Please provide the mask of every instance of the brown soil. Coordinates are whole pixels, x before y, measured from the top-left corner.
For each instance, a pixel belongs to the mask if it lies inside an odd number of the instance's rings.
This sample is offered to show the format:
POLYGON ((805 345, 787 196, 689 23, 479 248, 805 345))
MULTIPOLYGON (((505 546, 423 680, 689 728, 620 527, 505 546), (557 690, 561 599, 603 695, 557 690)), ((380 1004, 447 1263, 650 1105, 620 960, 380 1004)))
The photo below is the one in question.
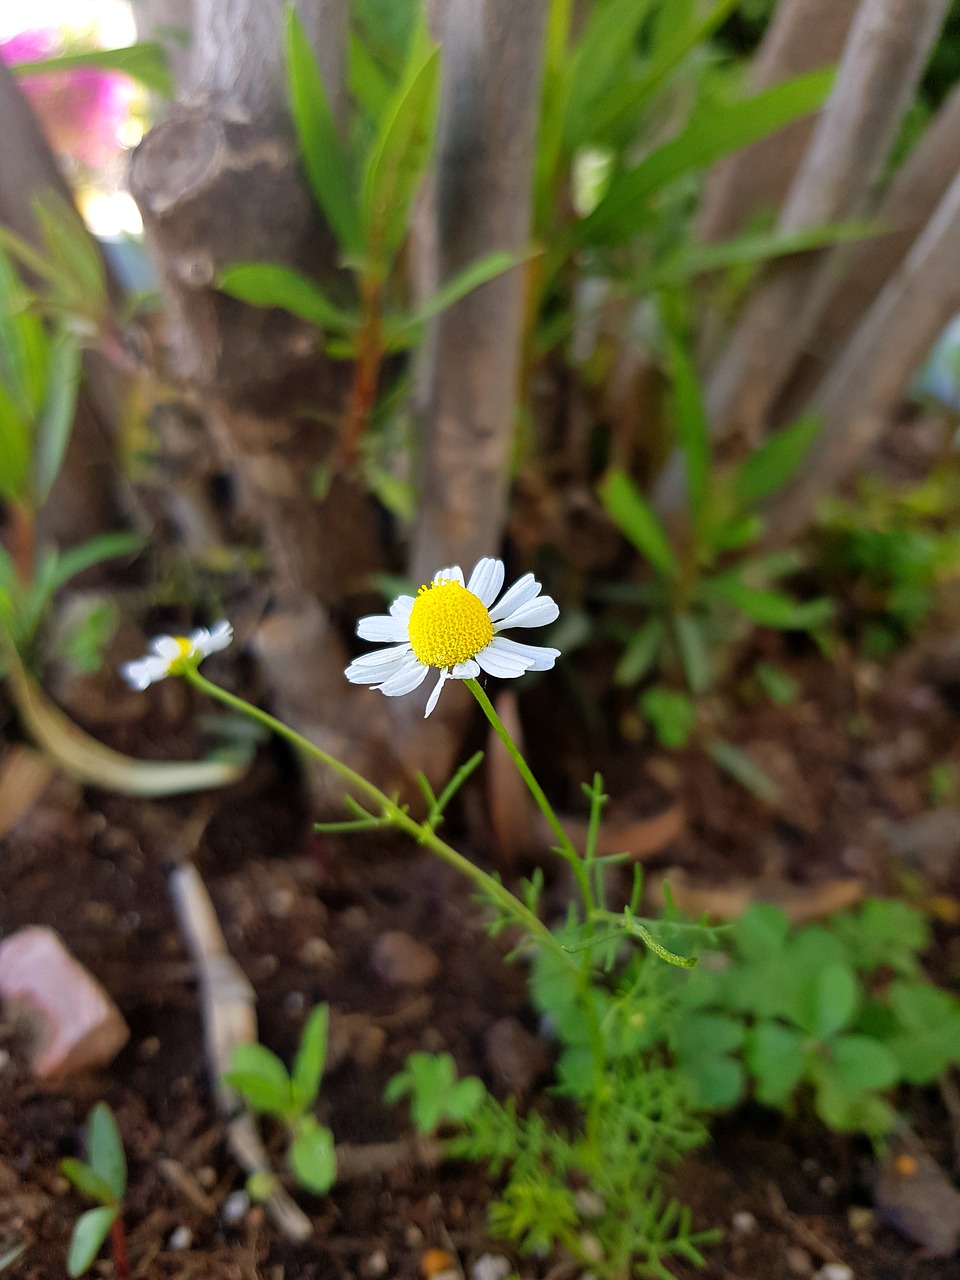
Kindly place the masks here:
MULTIPOLYGON (((487 1180, 478 1169, 453 1163, 429 1172, 400 1164, 390 1174, 337 1187, 329 1198, 298 1197, 316 1224, 310 1243, 291 1246, 255 1207, 237 1223, 224 1220, 224 1201, 244 1180, 226 1153, 206 1074, 195 985, 166 894, 166 869, 192 831, 204 831, 197 860, 235 955, 257 990, 262 1041, 289 1060, 308 1009, 326 1000, 337 1015, 335 1062, 324 1082, 320 1115, 341 1142, 385 1142, 406 1133, 404 1110, 381 1105, 383 1086, 413 1049, 453 1052, 463 1072, 476 1072, 499 1088, 484 1034, 496 1019, 510 1016, 535 1031, 520 969, 503 964, 506 943, 487 939, 478 908, 463 885, 420 853, 392 843, 316 837, 305 828, 288 758, 265 748, 249 781, 208 808, 205 800, 149 804, 87 794, 59 780, 0 848, 0 934, 29 923, 50 924, 111 992, 131 1025, 131 1042, 108 1070, 52 1087, 29 1079, 14 1028, 0 1024, 0 1046, 9 1055, 0 1071, 0 1253, 22 1241, 26 1250, 4 1274, 37 1280, 62 1276, 69 1230, 83 1204, 56 1171, 59 1158, 78 1153, 82 1123, 95 1100, 105 1099, 116 1112, 128 1153, 131 1183, 125 1211, 133 1276, 221 1280, 416 1277, 430 1248, 452 1252, 466 1272, 483 1252, 510 1253, 486 1233, 487 1180), (388 987, 370 971, 371 948, 385 930, 402 930, 426 944, 441 961, 440 977, 422 989, 388 987), (181 1226, 190 1232, 187 1248, 170 1248, 181 1226)), ((725 736, 756 751, 783 785, 789 800, 778 814, 750 799, 695 751, 649 771, 638 754, 618 752, 606 774, 622 809, 660 806, 672 779, 690 817, 688 833, 657 860, 709 876, 750 875, 801 883, 854 872, 879 891, 903 882, 905 868, 892 866, 878 834, 878 817, 901 821, 924 811, 929 767, 957 749, 957 715, 949 682, 916 653, 884 672, 788 651, 772 636, 769 654, 789 668, 805 692, 794 705, 781 709, 747 697, 725 709, 725 736)), ((694 1209, 695 1227, 725 1230, 704 1271, 677 1268, 684 1280, 777 1280, 840 1258, 861 1280, 960 1279, 960 1263, 926 1256, 869 1213, 870 1151, 860 1143, 750 1107, 716 1124, 712 1145, 687 1159, 677 1176, 677 1194, 694 1209)), ((949 1167, 952 1141, 946 1113, 934 1092, 905 1100, 934 1155, 949 1167)), ((514 1261, 522 1276, 577 1276, 557 1258, 514 1261)), ((938 961, 943 981, 956 982, 952 931, 942 925, 938 961)), ((479 825, 465 847, 481 861, 490 855, 479 825)), ((148 734, 143 719, 124 730, 130 750, 148 734)), ((154 731, 143 754, 163 754, 163 738, 154 731)), ((953 891, 950 878, 939 886, 942 904, 953 891)), ((113 1274, 104 1259, 91 1274, 113 1274)), ((582 763, 571 748, 566 766, 582 763)))

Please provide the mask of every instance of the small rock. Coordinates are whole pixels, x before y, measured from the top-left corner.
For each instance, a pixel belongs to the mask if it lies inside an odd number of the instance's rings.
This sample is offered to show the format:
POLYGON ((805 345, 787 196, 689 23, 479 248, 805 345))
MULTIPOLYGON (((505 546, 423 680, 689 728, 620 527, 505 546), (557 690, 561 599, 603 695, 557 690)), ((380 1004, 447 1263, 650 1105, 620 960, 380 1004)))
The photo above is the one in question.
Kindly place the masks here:
POLYGON ((387 1254, 383 1249, 378 1249, 361 1262, 361 1272, 365 1280, 377 1280, 387 1273, 389 1265, 387 1254))
POLYGON ((40 1079, 57 1079, 108 1064, 129 1038, 129 1029, 116 1005, 96 979, 71 955, 58 935, 47 927, 27 927, 0 941, 0 999, 6 1002, 15 1016, 21 1015, 35 1035, 31 1058, 31 1072, 40 1079))
POLYGON ((291 1017, 299 1017, 302 1013, 306 1004, 305 996, 300 992, 293 991, 288 993, 284 998, 283 1003, 284 1012, 291 1017))
POLYGON ((751 1234, 756 1231, 758 1225, 757 1220, 753 1214, 748 1211, 738 1211, 733 1216, 731 1221, 732 1229, 736 1234, 745 1235, 751 1234))
POLYGON ((430 949, 402 931, 387 931, 377 938, 371 953, 371 966, 376 976, 388 985, 420 987, 426 986, 438 976, 441 967, 438 958, 430 949))
POLYGON ((193 1233, 187 1226, 181 1225, 174 1230, 168 1239, 168 1246, 171 1250, 182 1251, 189 1249, 193 1241, 193 1233))
POLYGON ((813 1271, 813 1262, 807 1251, 797 1246, 790 1246, 785 1253, 785 1260, 787 1268, 791 1273, 801 1277, 809 1277, 813 1271))
POLYGON ((512 1270, 512 1265, 508 1259, 501 1255, 483 1254, 473 1264, 470 1272, 471 1280, 505 1280, 512 1270))
POLYGON ((602 1216, 606 1207, 603 1197, 596 1192, 583 1187, 575 1193, 574 1200, 578 1213, 585 1219, 595 1219, 602 1216))
POLYGON ((877 1214, 907 1237, 921 1245, 933 1256, 951 1256, 960 1245, 960 1193, 934 1159, 923 1151, 894 1150, 879 1163, 874 1191, 877 1214))
POLYGON ((832 1175, 826 1174, 819 1179, 818 1186, 821 1193, 826 1196, 834 1196, 838 1193, 839 1185, 836 1179, 832 1175))
POLYGON ((235 1225, 245 1217, 250 1207, 250 1198, 245 1190, 239 1189, 227 1196, 223 1203, 221 1210, 221 1216, 226 1224, 235 1225))
POLYGON ((598 1264, 604 1260, 604 1251, 600 1241, 596 1236, 589 1233, 582 1233, 579 1239, 580 1248, 583 1259, 590 1263, 598 1264))
POLYGON ((312 936, 305 941, 299 951, 297 959, 300 964, 306 967, 315 968, 327 967, 333 963, 335 956, 332 948, 326 940, 318 936, 312 936))
POLYGON ((848 1265, 841 1263, 827 1263, 816 1272, 815 1280, 854 1280, 854 1272, 848 1265))
POLYGON ((330 1013, 329 1038, 325 1069, 330 1074, 349 1060, 362 1067, 373 1067, 379 1060, 386 1046, 387 1033, 366 1014, 356 1013, 342 1014, 334 1010, 330 1013))
POLYGON ((267 896, 267 911, 274 919, 284 919, 290 915, 296 900, 295 892, 291 888, 279 887, 271 890, 267 896))
POLYGON ((484 1044, 486 1060, 495 1082, 506 1090, 522 1095, 528 1093, 536 1082, 549 1068, 550 1058, 546 1043, 530 1033, 515 1017, 503 1017, 494 1022, 485 1033, 484 1044))

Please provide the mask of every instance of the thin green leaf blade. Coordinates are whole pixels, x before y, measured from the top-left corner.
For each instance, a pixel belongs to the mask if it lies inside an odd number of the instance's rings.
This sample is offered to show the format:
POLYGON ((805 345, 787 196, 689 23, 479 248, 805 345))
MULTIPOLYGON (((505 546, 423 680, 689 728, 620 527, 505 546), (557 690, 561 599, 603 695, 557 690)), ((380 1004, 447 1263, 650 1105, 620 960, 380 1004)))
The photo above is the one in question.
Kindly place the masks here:
POLYGON ((750 454, 740 467, 734 479, 734 495, 744 507, 752 507, 775 493, 796 474, 821 430, 823 420, 814 412, 802 416, 789 426, 777 432, 750 454))
POLYGON ((820 108, 829 93, 834 77, 833 68, 828 68, 793 78, 742 101, 696 114, 676 138, 653 151, 637 165, 614 176, 606 194, 597 207, 580 225, 579 235, 593 244, 616 238, 636 226, 639 209, 653 196, 670 183, 685 175, 705 168, 720 158, 775 132, 797 119, 820 108))
POLYGON ((709 433, 697 375, 687 353, 672 333, 666 338, 665 351, 671 385, 674 426, 685 464, 688 497, 695 527, 699 531, 703 529, 708 512, 711 454, 709 433))
POLYGON ((265 1114, 284 1116, 291 1114, 295 1107, 290 1078, 282 1061, 266 1047, 257 1043, 247 1043, 236 1046, 230 1069, 223 1077, 224 1081, 244 1096, 254 1109, 265 1114))
POLYGON ((771 776, 765 772, 749 754, 733 744, 722 739, 712 739, 706 744, 708 753, 715 762, 748 792, 772 807, 779 805, 781 798, 780 788, 771 776))
POLYGON ((52 342, 46 394, 36 425, 33 454, 33 486, 35 502, 39 506, 45 502, 61 468, 74 422, 81 372, 81 360, 79 348, 70 335, 61 332, 52 342))
POLYGON ((390 340, 400 337, 424 324, 484 284, 502 275, 524 261, 527 256, 498 251, 485 256, 466 267, 442 287, 411 315, 397 322, 390 330, 390 340))
POLYGON ((329 1128, 321 1126, 314 1116, 306 1116, 298 1123, 296 1134, 288 1153, 289 1164, 299 1183, 316 1194, 325 1194, 336 1180, 336 1161, 333 1136, 329 1128))
POLYGON ((657 658, 664 635, 664 628, 662 620, 658 618, 651 618, 633 634, 619 660, 614 672, 614 683, 621 686, 627 686, 639 683, 653 666, 657 658))
POLYGON ((30 427, 4 384, 0 381, 0 496, 11 501, 23 501, 27 496, 30 467, 31 437, 30 427))
POLYGON ((122 1201, 126 1188, 127 1171, 123 1146, 113 1113, 107 1105, 101 1102, 95 1105, 88 1120, 87 1139, 87 1152, 90 1165, 95 1172, 109 1187, 116 1201, 122 1201))
POLYGON ((242 301, 258 306, 281 308, 325 330, 342 334, 353 334, 358 326, 358 318, 332 303, 315 284, 299 273, 289 268, 269 263, 239 263, 226 268, 218 277, 217 286, 223 292, 242 301))
POLYGON ((120 1212, 119 1207, 96 1207, 83 1213, 75 1224, 68 1249, 67 1258, 67 1273, 72 1278, 80 1276, 88 1269, 99 1252, 120 1212))
POLYGON ((109 532, 95 537, 84 543, 58 554, 52 567, 48 585, 51 593, 59 589, 74 577, 88 569, 106 560, 137 555, 143 550, 146 541, 139 535, 121 532, 109 532))
POLYGON ((614 523, 641 554, 645 556, 659 573, 673 579, 678 573, 678 564, 661 523, 633 481, 625 472, 615 469, 609 471, 598 486, 598 493, 603 507, 614 523))
POLYGON ((145 41, 129 46, 112 49, 100 49, 59 54, 50 58, 17 64, 10 68, 16 76, 21 77, 87 68, 119 72, 139 82, 152 91, 166 98, 174 98, 176 88, 166 51, 161 44, 145 41))
POLYGON ((377 139, 367 160, 362 188, 361 215, 365 241, 371 259, 384 271, 406 235, 412 204, 432 151, 436 123, 440 66, 439 49, 424 37, 414 39, 410 65, 384 116, 377 139))
POLYGON ((61 1160, 59 1164, 60 1173, 83 1194, 101 1204, 112 1206, 117 1198, 111 1186, 87 1164, 75 1158, 69 1157, 61 1160))
POLYGON ((339 137, 327 94, 315 59, 298 14, 291 4, 286 12, 286 46, 288 87, 292 112, 304 165, 311 188, 343 250, 350 255, 360 256, 363 246, 360 217, 354 196, 347 158, 339 137))
POLYGON ((311 1106, 318 1095, 327 1053, 329 1021, 329 1007, 322 1003, 313 1009, 304 1027, 293 1064, 291 1078, 298 1101, 302 1107, 311 1106))

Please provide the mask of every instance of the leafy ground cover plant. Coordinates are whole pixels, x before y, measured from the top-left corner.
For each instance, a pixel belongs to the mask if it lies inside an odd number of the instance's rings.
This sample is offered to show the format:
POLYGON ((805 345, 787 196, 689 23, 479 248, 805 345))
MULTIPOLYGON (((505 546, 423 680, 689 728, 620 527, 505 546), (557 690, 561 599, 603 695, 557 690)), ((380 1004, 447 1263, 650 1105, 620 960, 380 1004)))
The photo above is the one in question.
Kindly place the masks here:
MULTIPOLYGON (((317 1005, 307 1018, 290 1072, 272 1051, 258 1043, 238 1044, 224 1082, 236 1090, 256 1113, 280 1119, 286 1127, 289 1139, 287 1159, 290 1170, 299 1184, 311 1192, 324 1194, 337 1178, 333 1136, 329 1128, 321 1124, 314 1113, 322 1079, 328 1044, 329 1012, 327 1005, 317 1005)), ((247 1186, 253 1198, 263 1198, 270 1190, 269 1177, 254 1174, 247 1186)))
POLYGON ((859 482, 856 502, 834 499, 825 504, 817 535, 820 551, 820 564, 831 589, 847 605, 845 617, 856 629, 868 657, 878 658, 902 646, 917 635, 935 611, 941 589, 960 575, 960 538, 955 527, 960 505, 960 480, 953 466, 938 468, 919 485, 903 492, 876 477, 865 477, 859 482))
POLYGON ((871 900, 856 912, 834 916, 826 923, 793 928, 779 908, 757 903, 726 933, 724 951, 705 960, 680 991, 677 1020, 665 1037, 678 1062, 693 1082, 698 1103, 709 1108, 731 1108, 750 1091, 761 1102, 791 1114, 808 1104, 829 1127, 842 1132, 864 1132, 879 1144, 898 1124, 893 1091, 899 1084, 929 1084, 960 1058, 960 1001, 925 978, 919 958, 930 942, 926 919, 919 911, 899 901, 871 900))
POLYGON ((104 1103, 97 1103, 88 1118, 85 1142, 87 1161, 68 1157, 60 1162, 60 1171, 82 1194, 98 1203, 97 1207, 84 1212, 75 1224, 68 1250, 67 1269, 69 1277, 82 1276, 89 1268, 109 1235, 114 1274, 118 1280, 129 1280, 130 1272, 122 1214, 127 1178, 126 1162, 122 1143, 111 1109, 104 1103))

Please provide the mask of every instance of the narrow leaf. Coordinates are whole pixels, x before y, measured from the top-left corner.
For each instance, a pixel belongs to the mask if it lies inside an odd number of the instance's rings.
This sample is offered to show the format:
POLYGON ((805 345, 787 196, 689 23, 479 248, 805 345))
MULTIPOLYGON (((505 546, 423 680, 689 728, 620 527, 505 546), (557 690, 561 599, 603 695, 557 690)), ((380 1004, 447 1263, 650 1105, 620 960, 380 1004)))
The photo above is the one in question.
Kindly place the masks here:
POLYGON ((772 806, 778 805, 780 801, 780 789, 776 782, 763 770, 749 754, 733 744, 721 739, 712 739, 706 744, 708 752, 712 759, 746 790, 764 802, 772 806))
POLYGON ((72 1278, 80 1276, 88 1269, 99 1252, 120 1212, 119 1208, 114 1206, 91 1209, 82 1214, 75 1224, 67 1254, 67 1273, 72 1278))
POLYGON ((674 335, 667 337, 665 349, 672 393, 674 427, 684 460, 687 480, 687 490, 694 524, 698 532, 702 530, 706 520, 709 496, 711 450, 708 428, 698 380, 688 354, 674 335))
POLYGON ((49 585, 50 592, 56 591, 77 575, 102 562, 110 559, 135 556, 143 550, 145 543, 140 535, 118 532, 112 532, 98 535, 84 543, 58 554, 53 564, 49 585))
POLYGON ((258 1043, 243 1043, 235 1048, 229 1071, 223 1075, 224 1081, 242 1094, 254 1109, 265 1114, 281 1116, 289 1115, 295 1108, 290 1078, 282 1061, 270 1050, 258 1043))
POLYGON ((260 263, 243 263, 228 267, 219 276, 217 284, 221 291, 256 306, 281 308, 310 322, 325 330, 342 334, 353 334, 358 327, 359 318, 331 303, 318 287, 296 271, 276 264, 260 263))
POLYGON ((439 48, 415 37, 409 67, 383 119, 377 139, 368 157, 362 186, 361 213, 365 239, 371 259, 384 271, 406 235, 413 200, 430 159, 435 131, 439 83, 439 48))
POLYGON ((645 556, 660 574, 669 578, 675 577, 678 571, 677 562, 662 525, 630 477, 624 471, 610 470, 597 488, 602 505, 615 524, 641 554, 645 556))
POLYGON ((126 1162, 122 1143, 112 1111, 102 1102, 95 1105, 89 1118, 87 1132, 87 1154, 91 1168, 110 1188, 116 1201, 122 1201, 126 1190, 126 1162))
POLYGON ((85 68, 96 68, 101 70, 119 72, 141 83, 151 90, 166 98, 175 97, 175 84, 170 68, 166 52, 162 45, 152 42, 139 42, 130 46, 106 50, 94 50, 56 55, 50 58, 17 64, 10 69, 19 77, 85 68))
POLYGON ((824 598, 801 602, 784 593, 749 586, 733 574, 724 574, 712 579, 705 588, 706 592, 726 601, 760 625, 785 630, 808 630, 820 625, 832 615, 834 607, 832 602, 824 598))
POLYGON ((494 252, 469 265, 455 276, 409 316, 393 318, 388 324, 388 346, 398 340, 402 341, 424 324, 482 285, 503 274, 524 261, 527 255, 516 255, 505 252, 494 252))
POLYGON ((301 1107, 310 1107, 317 1097, 327 1054, 329 1017, 328 1005, 322 1004, 313 1009, 304 1027, 292 1069, 292 1081, 301 1107))
POLYGON ((701 626, 693 616, 686 614, 677 614, 674 620, 675 633, 681 661, 690 690, 695 694, 702 693, 710 684, 710 664, 708 648, 701 626))
POLYGON ((4 384, 0 381, 0 497, 14 501, 26 500, 30 465, 31 435, 30 426, 4 384))
POLYGON ((70 1157, 60 1160, 59 1169, 63 1176, 85 1196, 103 1205, 112 1206, 118 1198, 111 1187, 91 1166, 75 1158, 70 1157))
POLYGON ((341 144, 327 94, 313 53, 296 10, 291 4, 287 9, 286 30, 287 73, 291 107, 303 162, 312 191, 344 251, 358 256, 364 248, 359 213, 354 197, 347 157, 341 144))
POLYGON ((734 481, 734 492, 737 499, 743 506, 753 506, 772 495, 796 474, 822 427, 822 420, 817 414, 809 413, 804 415, 791 425, 775 433, 749 456, 739 468, 734 481))
POLYGON ((76 344, 68 334, 62 333, 52 342, 46 396, 35 427, 33 466, 33 485, 35 501, 38 506, 45 502, 61 468, 73 425, 81 373, 80 353, 76 344))
POLYGON ((619 660, 614 673, 614 683, 623 686, 638 684, 653 666, 657 658, 663 638, 664 630, 662 621, 657 618, 651 618, 633 634, 619 660))
POLYGON ((723 156, 771 134, 795 120, 820 108, 833 83, 834 69, 828 68, 803 75, 777 85, 743 101, 697 113, 677 137, 652 152, 635 167, 615 175, 604 198, 593 212, 580 225, 580 236, 593 243, 615 239, 636 227, 639 209, 656 193, 682 176, 705 168, 723 156))

